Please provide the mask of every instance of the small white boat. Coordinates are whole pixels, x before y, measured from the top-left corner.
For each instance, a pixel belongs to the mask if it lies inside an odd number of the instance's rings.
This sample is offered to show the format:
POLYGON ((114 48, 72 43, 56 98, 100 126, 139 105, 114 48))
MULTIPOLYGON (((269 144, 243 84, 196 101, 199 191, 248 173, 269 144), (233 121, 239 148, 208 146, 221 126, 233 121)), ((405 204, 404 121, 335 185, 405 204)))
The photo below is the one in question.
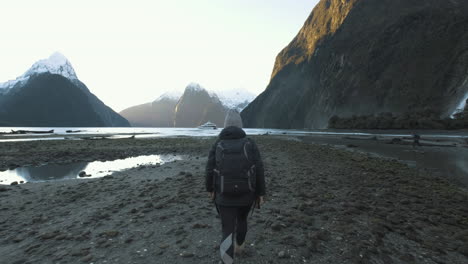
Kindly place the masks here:
POLYGON ((215 125, 214 123, 208 121, 208 122, 204 124, 199 126, 198 128, 203 129, 217 129, 216 123, 215 125))

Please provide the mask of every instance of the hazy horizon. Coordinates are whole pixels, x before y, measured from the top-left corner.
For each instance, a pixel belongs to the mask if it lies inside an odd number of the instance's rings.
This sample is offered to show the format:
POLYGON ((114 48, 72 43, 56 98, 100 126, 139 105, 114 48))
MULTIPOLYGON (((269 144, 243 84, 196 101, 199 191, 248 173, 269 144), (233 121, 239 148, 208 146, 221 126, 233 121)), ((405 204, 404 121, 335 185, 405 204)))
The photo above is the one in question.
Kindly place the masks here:
POLYGON ((267 87, 276 56, 297 34, 318 0, 289 2, 277 0, 272 1, 262 0, 253 2, 245 0, 235 1, 204 0, 198 1, 181 0, 177 1, 156 1, 142 0, 130 2, 120 1, 92 1, 88 0, 77 2, 52 0, 40 1, 20 0, 3 4, 3 15, 0 20, 4 26, 0 31, 3 36, 8 38, 0 52, 0 83, 14 79, 30 68, 33 63, 58 51, 69 59, 81 81, 106 104, 118 112, 128 107, 152 101, 167 91, 182 91, 188 83, 195 82, 210 90, 216 91, 243 88, 257 95, 267 87))

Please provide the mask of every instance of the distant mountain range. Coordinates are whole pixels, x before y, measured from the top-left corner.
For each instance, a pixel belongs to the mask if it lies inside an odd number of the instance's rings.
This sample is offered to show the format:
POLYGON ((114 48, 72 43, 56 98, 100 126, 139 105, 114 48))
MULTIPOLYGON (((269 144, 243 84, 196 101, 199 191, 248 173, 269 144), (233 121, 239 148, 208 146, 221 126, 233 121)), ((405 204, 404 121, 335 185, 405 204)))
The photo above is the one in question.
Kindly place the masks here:
POLYGON ((196 83, 191 83, 185 89, 183 93, 166 93, 153 102, 135 106, 125 109, 119 113, 128 120, 132 126, 155 127, 195 127, 210 121, 221 127, 224 125, 225 112, 229 109, 236 109, 240 111, 254 99, 255 95, 247 91, 241 89, 222 91, 224 92, 211 92, 196 83))
POLYGON ((0 84, 0 126, 51 127, 129 127, 129 122, 106 105, 93 94, 89 90, 78 78, 70 62, 61 53, 55 53, 48 58, 38 61, 27 71, 17 79, 0 84))
POLYGON ((183 93, 166 93, 153 102, 131 107, 122 111, 121 115, 115 112, 96 97, 78 78, 69 60, 60 53, 54 53, 49 58, 38 61, 28 70, 24 74, 13 80, 0 84, 0 126, 49 127, 127 127, 131 125, 146 127, 194 127, 210 121, 222 127, 227 109, 234 108, 240 111, 255 98, 255 95, 242 89, 225 91, 218 96, 215 92, 209 92, 198 84, 194 83, 188 85, 183 93))
POLYGON ((119 113, 130 122, 132 126, 137 127, 174 127, 174 111, 178 101, 182 95, 179 93, 166 93, 159 97, 159 98, 152 102, 131 107, 124 110, 119 113))
POLYGON ((241 114, 245 127, 290 128, 326 128, 331 117, 348 117, 388 113, 397 118, 418 113, 427 113, 441 119, 452 116, 468 97, 468 1, 358 0, 321 0, 314 9, 295 38, 277 56, 269 85, 256 99, 245 108, 241 114))

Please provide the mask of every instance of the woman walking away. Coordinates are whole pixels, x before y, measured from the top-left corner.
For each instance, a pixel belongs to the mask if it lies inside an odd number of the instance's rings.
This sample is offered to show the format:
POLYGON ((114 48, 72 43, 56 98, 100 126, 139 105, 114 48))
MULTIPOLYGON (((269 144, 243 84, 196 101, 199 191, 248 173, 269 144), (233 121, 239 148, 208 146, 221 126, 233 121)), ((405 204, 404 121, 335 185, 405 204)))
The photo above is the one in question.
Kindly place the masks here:
POLYGON ((238 254, 241 253, 244 247, 247 230, 247 217, 250 210, 253 206, 262 204, 265 193, 265 184, 263 163, 257 146, 253 140, 246 137, 246 134, 242 128, 242 121, 238 112, 234 110, 229 110, 225 121, 224 128, 219 135, 218 139, 212 147, 210 151, 206 168, 206 188, 211 199, 213 199, 221 218, 222 230, 222 238, 220 246, 220 252, 223 263, 228 264, 233 264, 234 253, 238 254))

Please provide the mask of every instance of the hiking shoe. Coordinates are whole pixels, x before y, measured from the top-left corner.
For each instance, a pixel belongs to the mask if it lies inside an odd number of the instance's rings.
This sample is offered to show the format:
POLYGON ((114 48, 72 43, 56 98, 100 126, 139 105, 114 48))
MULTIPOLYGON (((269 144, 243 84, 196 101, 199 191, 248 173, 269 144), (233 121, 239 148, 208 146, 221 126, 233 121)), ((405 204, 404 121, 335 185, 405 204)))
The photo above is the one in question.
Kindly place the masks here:
POLYGON ((245 244, 245 240, 242 244, 238 245, 237 242, 238 241, 235 241, 234 248, 234 253, 237 255, 239 255, 243 253, 245 244))

